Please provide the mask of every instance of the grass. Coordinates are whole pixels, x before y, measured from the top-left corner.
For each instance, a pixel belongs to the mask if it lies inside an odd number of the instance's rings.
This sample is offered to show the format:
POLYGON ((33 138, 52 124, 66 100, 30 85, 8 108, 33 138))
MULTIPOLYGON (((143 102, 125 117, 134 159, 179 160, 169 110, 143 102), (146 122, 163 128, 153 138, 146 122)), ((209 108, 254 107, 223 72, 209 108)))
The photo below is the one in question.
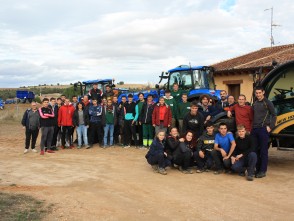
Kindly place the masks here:
POLYGON ((43 200, 41 201, 34 198, 33 197, 21 194, 15 194, 0 192, 0 217, 1 221, 35 221, 42 220, 51 210, 53 205, 51 203, 48 207, 43 200))

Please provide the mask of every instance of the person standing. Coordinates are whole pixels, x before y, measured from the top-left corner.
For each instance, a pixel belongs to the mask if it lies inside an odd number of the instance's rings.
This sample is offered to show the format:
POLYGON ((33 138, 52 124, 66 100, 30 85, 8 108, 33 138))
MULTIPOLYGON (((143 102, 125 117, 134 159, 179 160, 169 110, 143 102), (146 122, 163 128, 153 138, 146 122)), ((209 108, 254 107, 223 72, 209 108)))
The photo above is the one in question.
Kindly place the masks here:
POLYGON ((232 112, 236 113, 235 114, 235 117, 236 125, 240 125, 240 124, 244 125, 247 132, 250 132, 252 129, 253 114, 253 110, 251 106, 247 105, 246 104, 246 99, 245 95, 241 94, 238 99, 238 104, 236 104, 230 107, 227 113, 227 115, 229 118, 233 116, 232 112))
POLYGON ((102 122, 101 124, 102 116, 102 107, 100 103, 99 104, 95 98, 93 99, 92 100, 92 104, 89 108, 89 114, 90 122, 89 131, 90 129, 89 136, 89 141, 90 145, 87 149, 91 147, 94 144, 97 137, 98 135, 98 142, 101 148, 102 146, 103 141, 102 122))
POLYGON ((114 95, 114 93, 110 85, 106 85, 105 87, 105 91, 104 96, 108 99, 112 99, 112 98, 114 95))
POLYGON ((30 142, 31 142, 31 151, 37 153, 37 151, 35 148, 37 138, 39 133, 40 123, 40 116, 38 111, 36 102, 31 102, 31 108, 26 110, 23 116, 21 123, 22 124, 24 129, 25 129, 25 137, 26 135, 25 144, 25 148, 24 152, 25 154, 29 152, 30 142))
POLYGON ((156 104, 153 101, 153 95, 151 94, 150 93, 147 97, 147 101, 143 104, 141 113, 139 121, 139 124, 142 125, 143 133, 143 147, 145 148, 151 145, 152 142, 154 137, 154 129, 152 123, 152 115, 156 104))
POLYGON ((125 116, 124 107, 127 101, 127 99, 125 95, 124 94, 121 98, 121 102, 120 102, 118 111, 119 113, 119 119, 118 117, 119 121, 118 122, 119 128, 120 142, 121 146, 124 146, 125 141, 125 137, 124 120, 125 116))
POLYGON ((114 137, 113 136, 114 132, 114 128, 117 123, 117 111, 116 106, 112 104, 112 100, 109 98, 107 101, 107 105, 103 106, 102 115, 102 125, 104 128, 104 139, 103 146, 104 148, 107 147, 108 135, 109 133, 109 146, 113 146, 114 137))
POLYGON ((45 144, 47 148, 47 153, 53 153, 55 152, 51 150, 51 146, 54 130, 54 113, 52 109, 52 108, 49 107, 49 100, 48 98, 44 98, 42 102, 42 107, 41 107, 38 109, 40 117, 40 123, 41 133, 42 133, 40 146, 41 150, 40 155, 44 155, 44 154, 45 144))
POLYGON ((116 114, 117 122, 114 126, 114 143, 112 144, 116 145, 119 144, 119 135, 120 131, 119 118, 119 112, 120 114, 118 99, 117 95, 114 95, 112 98, 112 104, 115 106, 116 110, 116 114))
POLYGON ((179 87, 178 83, 173 83, 173 88, 171 92, 171 95, 175 100, 177 104, 181 102, 182 95, 182 91, 183 90, 179 89, 179 87))
POLYGON ((102 92, 99 88, 98 90, 98 85, 99 84, 95 83, 93 84, 93 88, 89 90, 88 95, 89 99, 94 100, 98 100, 96 101, 100 104, 102 100, 102 92))
POLYGON ((198 111, 198 106, 196 102, 192 102, 190 105, 190 112, 184 117, 183 122, 183 131, 181 132, 185 133, 188 131, 192 131, 194 136, 194 139, 197 140, 202 134, 204 130, 204 119, 203 115, 199 112, 198 111))
POLYGON ((58 114, 58 126, 60 126, 62 135, 62 139, 61 140, 62 144, 61 148, 63 149, 65 148, 66 140, 66 136, 69 143, 69 148, 74 148, 73 143, 72 135, 72 131, 74 128, 73 121, 73 117, 75 109, 70 103, 70 99, 66 98, 63 106, 59 109, 58 114))
POLYGON ((254 136, 256 141, 258 141, 257 157, 258 157, 256 169, 256 178, 262 178, 266 176, 267 169, 268 163, 268 155, 269 135, 276 122, 276 115, 273 103, 266 98, 265 97, 265 90, 261 87, 256 87, 254 91, 255 91, 256 100, 253 105, 253 113, 254 111, 252 135, 254 136))
POLYGON ((125 134, 124 147, 127 148, 131 146, 132 137, 133 137, 135 146, 136 148, 138 144, 137 141, 137 137, 135 123, 136 123, 135 118, 136 112, 135 107, 136 109, 136 105, 133 101, 133 96, 134 95, 130 94, 128 96, 128 101, 124 106, 124 126, 125 134))
POLYGON ((165 104, 169 106, 172 112, 172 122, 171 126, 173 127, 176 127, 177 113, 177 103, 175 99, 171 96, 171 91, 167 89, 165 92, 165 96, 163 97, 165 102, 165 104))
POLYGON ((168 129, 171 126, 172 122, 172 114, 170 106, 169 107, 166 103, 165 105, 165 99, 162 97, 159 98, 159 103, 156 105, 152 114, 152 124, 155 129, 155 132, 157 135, 160 130, 165 131, 166 134, 168 129))
POLYGON ((139 99, 136 104, 136 112, 135 121, 138 122, 137 126, 139 137, 138 144, 141 148, 143 145, 143 131, 142 124, 140 124, 141 113, 143 105, 145 102, 144 98, 144 94, 140 92, 138 95, 139 99))
POLYGON ((57 102, 56 104, 56 99, 53 97, 51 97, 50 100, 49 107, 52 108, 52 109, 54 113, 54 131, 51 145, 51 149, 53 150, 57 150, 57 140, 58 134, 60 130, 60 127, 58 125, 58 114, 59 108, 57 102))
POLYGON ((188 94, 182 94, 182 102, 179 102, 177 106, 177 114, 179 126, 179 133, 182 134, 183 134, 183 120, 186 115, 190 112, 190 102, 187 101, 188 96, 186 95, 188 94))
POLYGON ((87 111, 84 107, 84 104, 81 102, 79 102, 73 116, 73 124, 76 128, 78 139, 78 148, 79 150, 82 146, 82 141, 84 142, 84 146, 87 148, 89 146, 88 143, 87 131, 89 127, 89 115, 87 111))
POLYGON ((217 109, 221 112, 225 111, 225 107, 226 109, 229 105, 227 98, 227 92, 224 90, 223 89, 220 93, 221 99, 217 101, 216 105, 215 105, 217 109))

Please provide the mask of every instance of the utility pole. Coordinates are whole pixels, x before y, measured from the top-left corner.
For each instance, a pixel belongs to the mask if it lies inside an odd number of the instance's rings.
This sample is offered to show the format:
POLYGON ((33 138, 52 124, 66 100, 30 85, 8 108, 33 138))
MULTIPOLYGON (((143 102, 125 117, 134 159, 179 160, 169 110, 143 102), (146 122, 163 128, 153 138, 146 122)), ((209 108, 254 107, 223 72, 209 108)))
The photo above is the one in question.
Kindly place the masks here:
POLYGON ((273 7, 263 10, 266 11, 271 10, 271 21, 270 26, 271 34, 270 39, 271 43, 271 47, 273 47, 275 45, 273 35, 273 27, 276 27, 281 25, 274 24, 273 21, 273 7))

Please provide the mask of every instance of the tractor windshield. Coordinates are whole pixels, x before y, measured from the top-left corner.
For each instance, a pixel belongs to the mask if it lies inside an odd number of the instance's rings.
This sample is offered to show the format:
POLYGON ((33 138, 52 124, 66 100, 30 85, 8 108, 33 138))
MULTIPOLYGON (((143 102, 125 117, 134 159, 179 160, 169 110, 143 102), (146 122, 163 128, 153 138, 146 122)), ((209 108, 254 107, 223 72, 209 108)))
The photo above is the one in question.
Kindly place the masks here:
MULTIPOLYGON (((85 95, 88 94, 89 91, 93 88, 93 84, 86 84, 84 87, 84 93, 85 95)), ((103 91, 105 91, 103 89, 103 85, 102 84, 98 84, 98 89, 99 89, 103 91)))
POLYGON ((214 89, 214 83, 213 78, 211 74, 204 70, 189 70, 185 71, 180 71, 174 72, 170 74, 169 83, 169 88, 171 91, 174 83, 178 83, 180 88, 184 90, 195 89, 214 89))

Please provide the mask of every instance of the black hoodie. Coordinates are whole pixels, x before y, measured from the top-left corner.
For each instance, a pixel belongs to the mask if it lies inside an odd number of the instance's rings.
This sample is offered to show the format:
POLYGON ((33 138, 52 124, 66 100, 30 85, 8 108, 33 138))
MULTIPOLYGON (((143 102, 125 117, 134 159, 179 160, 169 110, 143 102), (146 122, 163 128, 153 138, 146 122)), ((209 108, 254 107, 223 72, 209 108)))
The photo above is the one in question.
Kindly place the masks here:
POLYGON ((211 134, 213 135, 208 135, 206 131, 205 134, 204 132, 197 141, 197 152, 202 151, 212 151, 214 148, 215 133, 211 134))

